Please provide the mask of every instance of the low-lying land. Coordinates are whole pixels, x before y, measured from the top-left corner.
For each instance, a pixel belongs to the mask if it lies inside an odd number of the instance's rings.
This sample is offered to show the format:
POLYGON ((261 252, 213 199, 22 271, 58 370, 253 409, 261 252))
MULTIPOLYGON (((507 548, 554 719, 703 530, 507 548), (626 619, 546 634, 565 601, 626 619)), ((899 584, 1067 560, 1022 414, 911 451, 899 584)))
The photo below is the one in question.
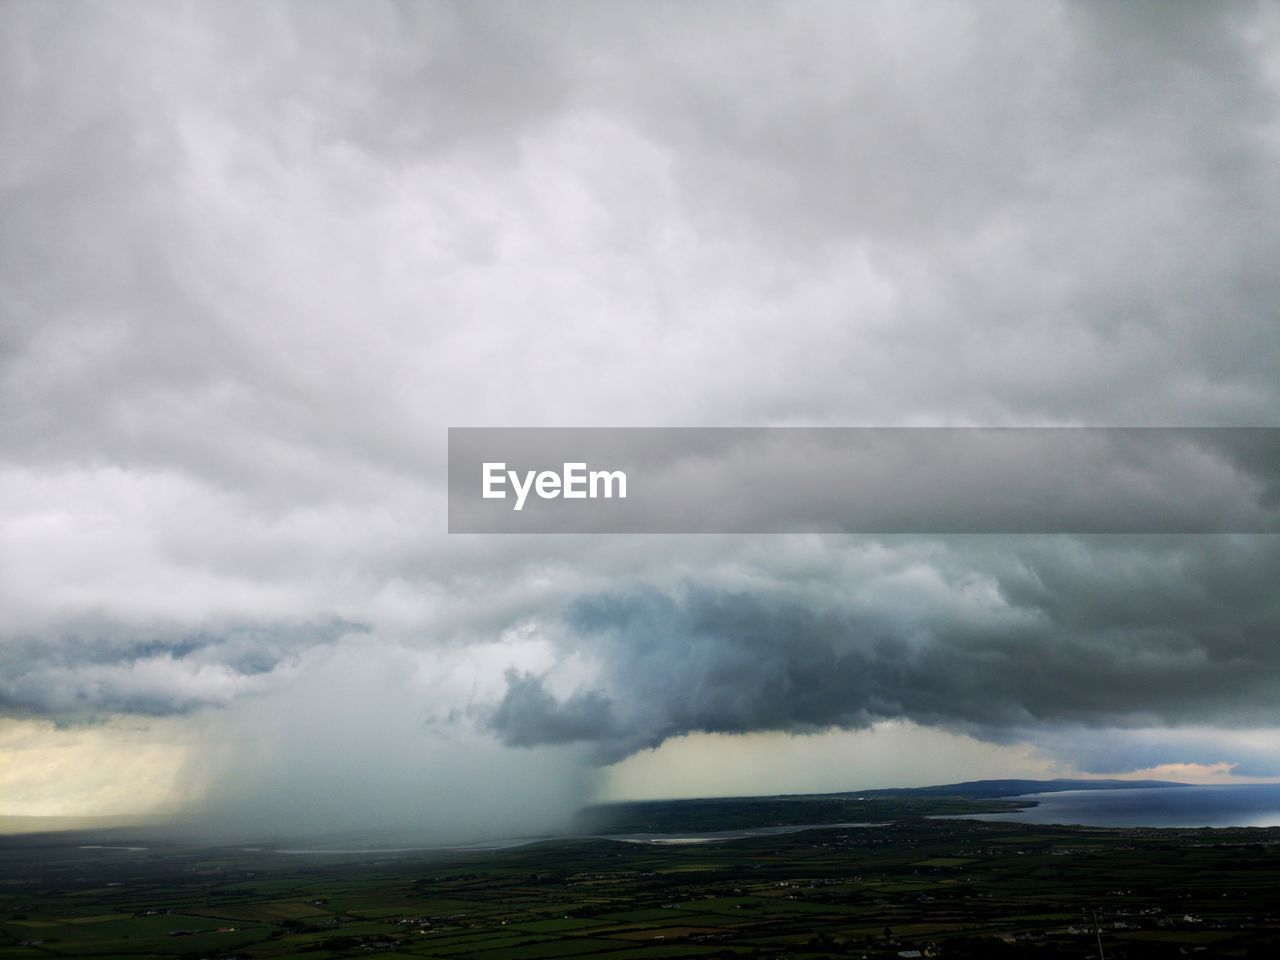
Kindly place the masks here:
MULTIPOLYGON (((1098 957, 1272 957, 1280 955, 1280 829, 1163 830, 1070 828, 923 818, 962 800, 922 808, 919 801, 901 805, 893 822, 703 844, 657 845, 592 838, 548 841, 500 851, 302 856, 275 851, 146 844, 146 849, 84 848, 85 838, 63 834, 0 839, 0 955, 13 958, 288 957, 416 956, 482 960, 606 957, 615 960, 649 957, 1098 957)), ((669 810, 648 815, 634 809, 614 829, 692 829, 669 810)), ((699 819, 715 804, 695 805, 699 819)), ((703 829, 731 828, 723 819, 703 829)))

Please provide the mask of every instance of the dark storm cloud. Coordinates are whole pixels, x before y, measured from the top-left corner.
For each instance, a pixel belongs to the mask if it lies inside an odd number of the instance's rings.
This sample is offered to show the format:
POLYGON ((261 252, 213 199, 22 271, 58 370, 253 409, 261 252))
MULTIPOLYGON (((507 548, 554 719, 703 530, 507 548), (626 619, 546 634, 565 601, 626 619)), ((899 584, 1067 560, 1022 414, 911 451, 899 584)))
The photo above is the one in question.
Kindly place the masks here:
POLYGON ((8 638, 0 648, 0 712, 10 715, 50 717, 67 720, 97 720, 114 713, 161 715, 187 712, 203 706, 220 705, 272 682, 272 673, 286 668, 306 651, 364 631, 358 624, 332 622, 311 624, 230 625, 213 632, 189 633, 177 628, 129 628, 113 623, 83 623, 65 629, 57 638, 22 636, 8 638))
MULTIPOLYGON (((512 744, 596 738, 605 757, 687 730, 809 729, 897 715, 1002 735, 1051 723, 1273 722, 1276 554, 1270 540, 859 542, 655 539, 643 542, 445 538, 444 438, 447 425, 1274 425, 1280 422, 1280 284, 1279 96, 1275 8, 1267 4, 895 3, 5 3, 0 38, 0 505, 0 687, 7 710, 61 716, 106 711, 179 711, 280 683, 291 695, 261 708, 255 728, 402 651, 403 697, 435 697, 460 710, 501 700, 493 723, 512 744), (288 666, 327 637, 288 624, 368 622, 372 654, 346 653, 336 680, 288 666), (435 690, 431 653, 464 649, 468 674, 435 690), (237 641, 226 623, 260 623, 262 635, 237 641)), ((357 725, 400 752, 373 710, 348 702, 357 725)), ((378 705, 378 676, 350 696, 378 705)))
POLYGON ((503 734, 503 740, 512 746, 531 746, 548 743, 568 743, 601 739, 617 736, 609 699, 595 692, 577 693, 560 702, 545 689, 540 678, 512 671, 507 674, 507 693, 489 721, 490 726, 503 734))
POLYGON ((1208 723, 1261 726, 1278 722, 1280 651, 1275 642, 1280 613, 1280 545, 1274 538, 1184 539, 1158 537, 1133 540, 1099 538, 955 545, 934 568, 941 578, 921 581, 911 591, 835 583, 821 595, 792 593, 780 581, 748 592, 692 583, 677 591, 626 592, 585 598, 567 613, 568 644, 601 662, 602 684, 559 706, 527 677, 510 678, 507 697, 493 721, 513 745, 583 739, 581 728, 563 723, 574 705, 590 702, 604 719, 595 738, 606 761, 688 732, 803 731, 901 718, 1002 739, 1035 727, 1068 724, 1130 726, 1208 723))

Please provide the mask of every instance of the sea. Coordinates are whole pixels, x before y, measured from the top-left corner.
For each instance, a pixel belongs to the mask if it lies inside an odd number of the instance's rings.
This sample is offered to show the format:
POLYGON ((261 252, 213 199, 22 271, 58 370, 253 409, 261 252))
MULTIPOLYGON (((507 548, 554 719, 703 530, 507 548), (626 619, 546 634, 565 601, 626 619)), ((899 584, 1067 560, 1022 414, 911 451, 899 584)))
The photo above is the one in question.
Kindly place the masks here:
POLYGON ((1262 784, 1203 785, 1126 789, 1084 790, 1031 794, 1016 798, 1036 800, 1037 805, 1017 812, 973 815, 965 818, 997 822, 1005 821, 1042 824, 1064 824, 1094 826, 1197 827, 1280 827, 1280 784, 1262 784))

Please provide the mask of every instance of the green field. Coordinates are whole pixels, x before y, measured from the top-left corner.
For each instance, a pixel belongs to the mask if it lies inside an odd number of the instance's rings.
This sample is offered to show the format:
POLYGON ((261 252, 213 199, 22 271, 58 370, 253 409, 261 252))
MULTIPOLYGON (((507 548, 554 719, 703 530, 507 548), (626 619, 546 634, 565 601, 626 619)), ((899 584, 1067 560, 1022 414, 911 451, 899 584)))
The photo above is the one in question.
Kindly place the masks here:
POLYGON ((1107 958, 1280 957, 1280 829, 1177 830, 1060 828, 905 816, 893 822, 698 845, 654 846, 599 839, 559 840, 505 850, 467 853, 304 857, 264 850, 153 844, 144 850, 81 849, 82 838, 65 834, 0 839, 0 956, 18 958, 226 958, 408 956, 487 960, 662 957, 889 958, 910 950, 943 957, 1096 957, 1099 932, 1107 958))

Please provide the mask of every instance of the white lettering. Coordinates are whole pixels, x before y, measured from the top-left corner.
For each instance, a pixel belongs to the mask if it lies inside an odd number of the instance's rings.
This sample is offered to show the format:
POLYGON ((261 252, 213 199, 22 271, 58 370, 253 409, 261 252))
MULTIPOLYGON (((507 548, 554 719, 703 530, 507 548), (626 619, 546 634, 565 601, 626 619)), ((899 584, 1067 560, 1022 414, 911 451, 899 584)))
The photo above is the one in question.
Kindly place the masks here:
POLYGON ((581 499, 587 497, 587 479, 585 474, 586 464, 582 462, 565 462, 564 467, 564 475, 563 496, 567 499, 581 499))
POLYGON ((536 492, 540 499, 555 499, 561 496, 567 499, 604 498, 627 498, 626 474, 622 471, 587 471, 587 464, 583 462, 565 462, 561 473, 551 470, 518 472, 506 469, 506 462, 483 462, 482 467, 482 497, 488 499, 503 499, 507 497, 506 485, 508 481, 515 492, 514 511, 522 511, 530 492, 536 492))
POLYGON ((525 482, 522 486, 519 477, 516 471, 508 471, 512 484, 516 491, 517 496, 514 511, 521 511, 527 496, 534 482, 535 476, 535 472, 531 470, 526 473, 525 482))
POLYGON ((553 499, 559 496, 561 484, 561 477, 553 471, 543 471, 537 475, 536 490, 541 499, 553 499))
POLYGON ((597 484, 599 480, 604 480, 604 498, 613 498, 613 485, 616 480, 618 487, 618 498, 626 499, 626 474, 621 471, 592 471, 589 476, 590 488, 590 497, 595 498, 601 495, 597 493, 597 484))
POLYGON ((505 478, 504 474, 506 466, 505 462, 486 462, 482 464, 483 474, 483 498, 506 498, 506 490, 496 490, 494 485, 501 485, 505 483, 505 478))

